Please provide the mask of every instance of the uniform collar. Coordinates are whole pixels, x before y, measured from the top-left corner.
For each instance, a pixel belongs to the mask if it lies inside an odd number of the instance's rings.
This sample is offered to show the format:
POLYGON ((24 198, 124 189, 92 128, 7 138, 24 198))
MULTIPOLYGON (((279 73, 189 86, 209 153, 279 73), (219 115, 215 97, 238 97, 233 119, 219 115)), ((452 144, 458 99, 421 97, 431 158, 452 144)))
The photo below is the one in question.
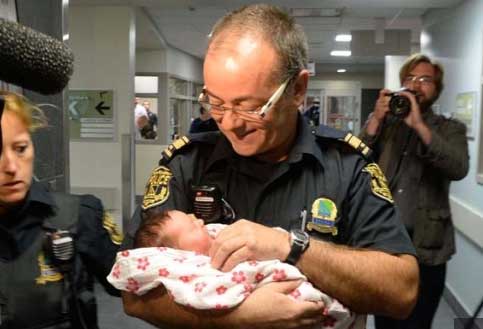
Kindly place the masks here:
POLYGON ((26 204, 34 203, 38 203, 52 207, 56 206, 55 205, 55 202, 51 194, 45 186, 41 183, 36 181, 32 181, 32 184, 26 200, 26 204))
MULTIPOLYGON (((294 145, 290 151, 287 163, 295 163, 301 161, 304 154, 310 155, 317 159, 322 165, 323 161, 323 157, 322 152, 316 141, 316 130, 307 123, 299 113, 297 119, 297 134, 294 145)), ((207 163, 206 170, 219 161, 241 157, 233 149, 228 139, 222 134, 220 134, 221 136, 217 142, 213 151, 207 163)))
POLYGON ((321 150, 317 142, 316 137, 316 127, 310 126, 304 118, 299 114, 297 120, 298 120, 297 127, 297 135, 295 143, 290 152, 288 160, 289 163, 294 163, 302 160, 303 155, 308 155, 312 156, 316 159, 322 164, 323 162, 323 155, 321 150))

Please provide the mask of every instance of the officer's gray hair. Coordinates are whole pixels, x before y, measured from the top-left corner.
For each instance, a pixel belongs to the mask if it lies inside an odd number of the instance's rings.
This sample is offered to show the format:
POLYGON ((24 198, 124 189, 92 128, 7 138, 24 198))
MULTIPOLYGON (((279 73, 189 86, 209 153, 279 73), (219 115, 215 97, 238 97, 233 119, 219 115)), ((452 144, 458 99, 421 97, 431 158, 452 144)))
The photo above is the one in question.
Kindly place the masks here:
POLYGON ((279 66, 274 74, 276 79, 280 79, 280 82, 292 77, 303 69, 307 67, 307 63, 308 45, 306 36, 301 26, 295 23, 295 19, 278 7, 265 4, 256 4, 242 7, 229 13, 218 21, 214 26, 211 32, 208 47, 213 49, 223 44, 225 39, 235 36, 240 36, 250 33, 261 37, 271 43, 280 59, 279 66))

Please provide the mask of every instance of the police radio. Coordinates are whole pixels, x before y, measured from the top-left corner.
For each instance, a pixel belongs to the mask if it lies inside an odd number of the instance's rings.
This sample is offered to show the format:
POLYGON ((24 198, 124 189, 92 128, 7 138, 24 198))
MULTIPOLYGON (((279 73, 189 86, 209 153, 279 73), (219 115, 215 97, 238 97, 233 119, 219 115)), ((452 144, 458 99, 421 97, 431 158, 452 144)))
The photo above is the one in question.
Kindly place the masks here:
POLYGON ((192 186, 193 211, 196 217, 203 220, 206 224, 216 222, 231 222, 235 217, 235 213, 232 207, 224 199, 220 190, 216 185, 201 185, 199 186, 192 186))
POLYGON ((56 232, 47 233, 47 249, 51 256, 52 260, 61 272, 65 272, 69 271, 71 267, 74 254, 74 241, 72 236, 69 231, 61 230, 54 231, 56 232))
POLYGON ((72 318, 71 321, 81 329, 97 328, 97 325, 94 326, 88 325, 85 317, 87 312, 83 311, 82 306, 79 301, 79 297, 74 279, 75 255, 75 246, 74 235, 70 231, 64 230, 60 230, 50 227, 44 223, 44 229, 46 229, 46 239, 44 245, 45 250, 52 262, 64 276, 62 297, 61 304, 61 313, 65 315, 72 314, 72 318), (69 296, 71 296, 72 304, 69 304, 69 296))

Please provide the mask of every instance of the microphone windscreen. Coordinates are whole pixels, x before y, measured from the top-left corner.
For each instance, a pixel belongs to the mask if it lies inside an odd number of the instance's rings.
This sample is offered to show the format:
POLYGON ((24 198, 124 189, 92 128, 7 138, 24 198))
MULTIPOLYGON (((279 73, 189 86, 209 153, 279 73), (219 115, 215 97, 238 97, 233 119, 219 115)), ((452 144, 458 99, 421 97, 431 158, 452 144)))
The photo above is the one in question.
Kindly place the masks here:
POLYGON ((74 59, 72 51, 60 41, 37 31, 14 22, 0 18, 0 80, 43 94, 54 94, 63 90, 67 84, 73 72, 73 63, 74 59))

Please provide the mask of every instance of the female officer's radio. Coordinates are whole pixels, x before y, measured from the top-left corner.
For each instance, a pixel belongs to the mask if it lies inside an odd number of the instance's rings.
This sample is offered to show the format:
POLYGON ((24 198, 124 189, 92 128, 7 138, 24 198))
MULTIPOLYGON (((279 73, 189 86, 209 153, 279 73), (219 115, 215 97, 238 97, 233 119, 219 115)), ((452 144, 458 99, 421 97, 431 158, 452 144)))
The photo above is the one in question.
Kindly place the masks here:
POLYGON ((196 217, 202 219, 206 224, 215 222, 228 223, 235 219, 235 213, 232 207, 224 199, 220 190, 216 185, 202 185, 200 186, 192 186, 192 190, 193 210, 196 217))

